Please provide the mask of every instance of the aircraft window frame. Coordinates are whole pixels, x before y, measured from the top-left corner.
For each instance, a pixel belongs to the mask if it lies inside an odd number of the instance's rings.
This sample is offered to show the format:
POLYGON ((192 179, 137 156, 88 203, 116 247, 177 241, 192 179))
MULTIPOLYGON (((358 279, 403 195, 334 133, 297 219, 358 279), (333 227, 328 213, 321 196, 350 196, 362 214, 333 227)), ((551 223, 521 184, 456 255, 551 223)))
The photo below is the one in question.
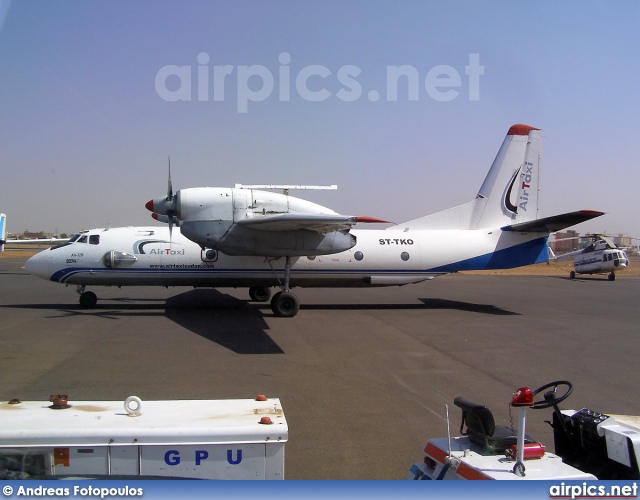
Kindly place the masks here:
POLYGON ((77 233, 69 239, 68 243, 73 243, 77 241, 81 236, 81 234, 77 233))
POLYGON ((82 235, 77 241, 77 243, 82 243, 86 244, 88 239, 87 235, 82 235))

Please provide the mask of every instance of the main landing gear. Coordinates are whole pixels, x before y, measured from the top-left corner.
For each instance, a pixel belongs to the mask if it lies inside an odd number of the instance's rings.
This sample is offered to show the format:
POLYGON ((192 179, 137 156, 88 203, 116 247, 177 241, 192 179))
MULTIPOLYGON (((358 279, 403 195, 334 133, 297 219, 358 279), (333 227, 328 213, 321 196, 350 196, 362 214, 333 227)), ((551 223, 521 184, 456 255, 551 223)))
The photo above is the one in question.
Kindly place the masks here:
POLYGON ((85 291, 85 285, 77 285, 77 292, 80 296, 79 298, 79 302, 82 308, 92 308, 96 305, 97 301, 97 295, 93 292, 89 291, 85 291))
POLYGON ((291 257, 286 255, 285 268, 285 275, 284 282, 281 286, 282 291, 275 294, 271 300, 271 307, 274 314, 279 317, 293 317, 298 313, 300 305, 296 296, 289 291, 289 286, 291 266, 291 257))

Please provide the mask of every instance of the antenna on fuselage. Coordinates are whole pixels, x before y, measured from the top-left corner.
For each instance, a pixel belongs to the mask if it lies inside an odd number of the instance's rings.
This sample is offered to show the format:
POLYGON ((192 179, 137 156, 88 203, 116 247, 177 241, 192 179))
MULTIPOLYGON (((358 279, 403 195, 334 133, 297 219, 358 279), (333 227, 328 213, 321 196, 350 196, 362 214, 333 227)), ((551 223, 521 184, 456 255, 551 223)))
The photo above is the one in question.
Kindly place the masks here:
POLYGON ((250 185, 236 184, 234 188, 241 189, 283 189, 283 194, 288 195, 290 190, 337 190, 338 186, 336 185, 321 186, 319 185, 284 185, 274 184, 250 185))

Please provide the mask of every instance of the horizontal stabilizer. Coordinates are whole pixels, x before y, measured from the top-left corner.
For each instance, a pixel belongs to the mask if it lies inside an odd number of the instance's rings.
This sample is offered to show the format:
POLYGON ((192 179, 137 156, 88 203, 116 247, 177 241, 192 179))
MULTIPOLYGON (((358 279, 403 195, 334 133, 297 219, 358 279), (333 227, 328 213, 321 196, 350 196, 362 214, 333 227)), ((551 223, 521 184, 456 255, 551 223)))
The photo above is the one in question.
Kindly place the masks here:
POLYGON ((604 215, 604 212, 589 210, 582 210, 574 212, 552 216, 507 226, 500 228, 504 231, 531 232, 550 233, 555 232, 592 219, 604 215))

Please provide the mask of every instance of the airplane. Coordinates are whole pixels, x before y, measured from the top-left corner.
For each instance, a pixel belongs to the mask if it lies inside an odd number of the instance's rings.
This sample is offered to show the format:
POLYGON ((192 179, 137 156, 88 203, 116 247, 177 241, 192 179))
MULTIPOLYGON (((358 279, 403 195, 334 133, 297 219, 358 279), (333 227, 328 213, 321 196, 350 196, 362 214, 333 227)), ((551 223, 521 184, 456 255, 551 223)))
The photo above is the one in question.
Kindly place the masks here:
POLYGON ((372 217, 345 216, 306 200, 249 186, 230 188, 186 188, 173 193, 170 172, 167 196, 148 201, 146 205, 156 220, 166 222, 167 226, 96 229, 78 233, 68 241, 31 257, 24 266, 32 274, 52 281, 77 286, 82 307, 93 307, 98 297, 84 287, 142 285, 212 287, 247 287, 252 301, 269 301, 272 286, 281 289, 271 300, 272 312, 279 317, 294 317, 299 311, 299 300, 290 290, 294 287, 368 287, 399 286, 421 282, 456 271, 511 268, 548 261, 548 238, 550 233, 601 216, 604 212, 584 210, 540 218, 538 204, 542 130, 518 123, 510 128, 475 198, 463 205, 383 229, 361 230, 352 228, 358 223, 386 222, 372 217))
MULTIPOLYGON (((577 274, 604 274, 608 273, 608 280, 612 281, 616 279, 615 271, 621 271, 625 269, 629 266, 630 262, 625 252, 621 249, 609 238, 603 235, 588 235, 587 238, 591 238, 592 242, 588 246, 583 249, 554 257, 557 259, 569 258, 574 257, 574 269, 570 273, 570 278, 574 279, 577 274)), ((561 241, 580 238, 584 237, 576 237, 572 238, 564 238, 555 241, 561 241)))
POLYGON ((21 244, 30 244, 35 243, 39 244, 52 243, 66 241, 69 239, 63 238, 51 238, 29 239, 18 239, 6 240, 7 228, 6 224, 7 218, 6 214, 0 212, 0 253, 4 252, 6 244, 12 244, 16 243, 21 244))

